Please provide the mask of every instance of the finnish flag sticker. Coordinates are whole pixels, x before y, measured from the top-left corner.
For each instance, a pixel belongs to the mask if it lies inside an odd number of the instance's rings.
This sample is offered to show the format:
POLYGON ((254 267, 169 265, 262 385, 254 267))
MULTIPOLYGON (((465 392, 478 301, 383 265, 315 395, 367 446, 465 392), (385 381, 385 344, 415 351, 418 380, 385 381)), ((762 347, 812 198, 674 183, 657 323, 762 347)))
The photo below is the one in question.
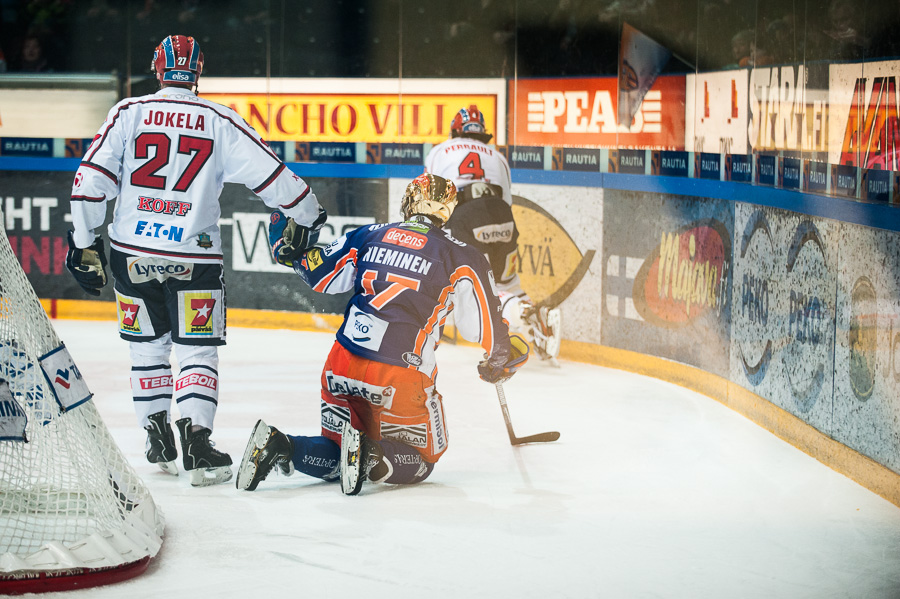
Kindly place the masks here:
POLYGON ((39 358, 40 364, 45 378, 48 382, 55 398, 63 411, 76 407, 91 399, 92 394, 64 344, 39 358))

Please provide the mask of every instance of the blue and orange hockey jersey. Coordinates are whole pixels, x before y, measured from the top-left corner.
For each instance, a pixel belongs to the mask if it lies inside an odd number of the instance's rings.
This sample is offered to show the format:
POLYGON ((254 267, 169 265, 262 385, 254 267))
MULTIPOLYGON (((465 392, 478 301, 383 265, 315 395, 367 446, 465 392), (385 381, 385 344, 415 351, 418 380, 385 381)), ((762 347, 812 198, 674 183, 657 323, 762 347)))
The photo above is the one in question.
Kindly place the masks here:
POLYGON ((423 216, 405 222, 365 226, 351 231, 324 248, 312 248, 301 261, 294 263, 294 269, 315 291, 334 294, 353 290, 354 294, 348 305, 343 323, 337 334, 337 341, 351 353, 379 362, 414 368, 434 380, 437 373, 435 354, 446 318, 452 311, 455 325, 463 338, 478 343, 489 353, 508 344, 508 329, 502 318, 488 261, 476 249, 455 239, 441 229, 433 226, 423 216))

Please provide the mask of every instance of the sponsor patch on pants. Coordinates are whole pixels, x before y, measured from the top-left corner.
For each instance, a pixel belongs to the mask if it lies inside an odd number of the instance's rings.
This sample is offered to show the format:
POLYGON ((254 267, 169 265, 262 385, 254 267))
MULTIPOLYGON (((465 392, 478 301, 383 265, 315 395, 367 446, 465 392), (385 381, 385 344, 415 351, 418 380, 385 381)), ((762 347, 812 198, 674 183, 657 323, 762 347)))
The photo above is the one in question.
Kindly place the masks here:
POLYGON ((224 338, 224 316, 223 293, 220 289, 209 291, 182 291, 178 292, 179 319, 178 323, 180 336, 184 338, 224 338))
POLYGON ((150 316, 143 299, 124 295, 116 291, 116 301, 119 330, 122 333, 129 335, 143 337, 154 337, 155 333, 150 316))

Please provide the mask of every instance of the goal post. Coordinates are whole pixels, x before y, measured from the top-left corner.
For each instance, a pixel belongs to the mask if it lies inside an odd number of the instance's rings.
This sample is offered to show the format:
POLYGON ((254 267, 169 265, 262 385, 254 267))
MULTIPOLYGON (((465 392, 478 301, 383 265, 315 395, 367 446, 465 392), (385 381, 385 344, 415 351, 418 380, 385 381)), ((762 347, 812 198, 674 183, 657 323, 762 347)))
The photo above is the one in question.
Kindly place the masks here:
MULTIPOLYGON (((130 578, 144 571, 161 546, 165 520, 146 487, 120 451, 97 410, 86 382, 57 334, 12 251, 4 227, 0 231, 0 594, 43 592, 108 584, 130 578)), ((1 211, 0 222, 6 222, 1 211)))

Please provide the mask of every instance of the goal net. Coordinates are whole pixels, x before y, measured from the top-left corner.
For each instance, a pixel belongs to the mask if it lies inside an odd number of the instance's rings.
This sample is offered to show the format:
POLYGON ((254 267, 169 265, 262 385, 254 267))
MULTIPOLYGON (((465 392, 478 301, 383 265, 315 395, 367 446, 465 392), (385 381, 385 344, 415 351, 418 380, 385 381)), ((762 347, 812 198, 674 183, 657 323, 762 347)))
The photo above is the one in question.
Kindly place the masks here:
POLYGON ((0 229, 0 594, 47 591, 112 583, 141 573, 161 548, 164 519, 148 491, 119 450, 96 409, 85 381, 57 334, 12 251, 4 227, 0 229))

